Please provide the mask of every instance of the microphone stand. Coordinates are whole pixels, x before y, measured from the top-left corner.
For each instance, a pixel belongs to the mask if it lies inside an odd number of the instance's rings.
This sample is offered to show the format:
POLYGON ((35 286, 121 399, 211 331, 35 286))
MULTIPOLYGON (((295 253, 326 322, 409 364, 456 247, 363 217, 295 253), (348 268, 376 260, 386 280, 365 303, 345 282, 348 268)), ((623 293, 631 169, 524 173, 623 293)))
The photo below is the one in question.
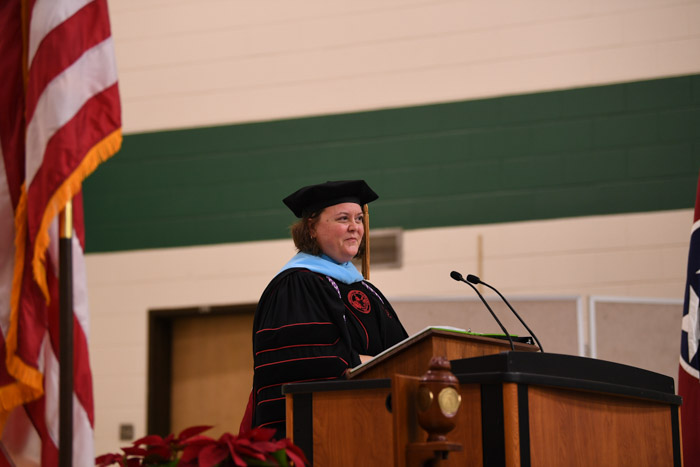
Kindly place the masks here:
POLYGON ((510 343, 511 350, 515 352, 514 344, 511 336, 503 325, 497 317, 482 295, 473 284, 465 280, 461 274, 453 270, 450 275, 454 280, 463 282, 467 284, 474 290, 500 327, 505 335, 506 335, 510 343))
POLYGON ((482 284, 497 293, 513 313, 520 322, 527 330, 536 342, 541 352, 543 352, 543 348, 540 342, 534 333, 527 325, 515 310, 504 296, 496 289, 487 283, 483 281, 477 276, 469 274, 467 277, 467 281, 472 284, 482 284))

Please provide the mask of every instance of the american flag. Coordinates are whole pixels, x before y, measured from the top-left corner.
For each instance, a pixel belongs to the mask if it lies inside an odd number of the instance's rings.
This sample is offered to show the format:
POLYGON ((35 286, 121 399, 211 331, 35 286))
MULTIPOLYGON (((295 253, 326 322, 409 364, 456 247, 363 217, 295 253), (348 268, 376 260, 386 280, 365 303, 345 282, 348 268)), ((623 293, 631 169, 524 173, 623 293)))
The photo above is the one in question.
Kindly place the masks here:
POLYGON ((3 0, 0 5, 0 220, 0 420, 2 431, 0 458, 18 465, 57 465, 59 440, 58 398, 59 352, 58 319, 58 235, 57 216, 67 203, 72 200, 74 234, 72 239, 74 336, 73 465, 94 465, 93 438, 94 415, 91 373, 88 356, 88 308, 83 252, 85 242, 80 184, 103 161, 118 151, 122 141, 120 105, 115 58, 106 0, 3 0))
POLYGON ((682 323, 679 377, 679 393, 682 397, 681 416, 683 455, 684 465, 700 465, 700 391, 698 349, 700 336, 698 318, 700 290, 700 178, 699 177, 689 251, 682 323))

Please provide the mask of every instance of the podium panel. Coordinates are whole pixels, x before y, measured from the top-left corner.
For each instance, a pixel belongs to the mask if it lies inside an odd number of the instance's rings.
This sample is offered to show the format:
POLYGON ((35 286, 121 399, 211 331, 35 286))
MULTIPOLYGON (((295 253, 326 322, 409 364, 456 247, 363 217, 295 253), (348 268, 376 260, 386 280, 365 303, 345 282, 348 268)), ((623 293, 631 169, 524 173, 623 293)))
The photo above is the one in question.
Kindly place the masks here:
POLYGON ((303 450, 312 465, 321 466, 357 465, 362 466, 393 466, 392 427, 392 414, 387 407, 387 399, 392 390, 390 380, 370 380, 368 381, 334 381, 314 383, 302 383, 286 385, 284 389, 287 402, 287 436, 303 450))
POLYGON ((616 363, 587 358, 553 354, 529 354, 517 352, 509 352, 501 354, 451 362, 454 371, 462 386, 472 383, 480 385, 482 418, 484 465, 531 466, 591 465, 681 466, 679 409, 682 399, 675 395, 673 379, 660 374, 616 363))
POLYGON ((626 465, 667 466, 680 465, 679 453, 674 461, 673 425, 678 423, 676 407, 637 399, 591 393, 574 392, 556 388, 528 386, 529 439, 530 465, 549 466, 573 465, 575 459, 579 465, 609 465, 622 466, 626 465))
MULTIPOLYGON (((462 445, 462 451, 452 452, 440 466, 588 466, 592 465, 681 466, 679 407, 682 399, 675 395, 672 378, 637 368, 605 361, 573 356, 527 352, 506 352, 498 354, 452 360, 452 371, 458 378, 462 404, 456 416, 456 428, 447 435, 448 440, 462 445)), ((393 378, 359 379, 291 384, 283 387, 287 400, 287 433, 316 466, 356 465, 369 466, 406 465, 407 448, 410 443, 426 441, 427 434, 417 425, 415 395, 418 377, 395 374, 393 378)), ((430 359, 421 362, 425 372, 430 359)))

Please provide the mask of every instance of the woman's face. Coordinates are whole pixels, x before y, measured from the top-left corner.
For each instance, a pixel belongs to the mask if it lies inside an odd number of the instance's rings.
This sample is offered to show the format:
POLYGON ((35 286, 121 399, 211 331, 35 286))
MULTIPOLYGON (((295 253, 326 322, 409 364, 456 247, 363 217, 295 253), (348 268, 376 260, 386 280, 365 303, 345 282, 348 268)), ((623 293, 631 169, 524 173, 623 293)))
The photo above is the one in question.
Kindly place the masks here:
POLYGON ((327 207, 321 212, 315 225, 311 225, 311 235, 315 237, 323 253, 339 263, 343 263, 349 261, 356 256, 363 237, 364 231, 362 208, 357 203, 348 202, 327 207))

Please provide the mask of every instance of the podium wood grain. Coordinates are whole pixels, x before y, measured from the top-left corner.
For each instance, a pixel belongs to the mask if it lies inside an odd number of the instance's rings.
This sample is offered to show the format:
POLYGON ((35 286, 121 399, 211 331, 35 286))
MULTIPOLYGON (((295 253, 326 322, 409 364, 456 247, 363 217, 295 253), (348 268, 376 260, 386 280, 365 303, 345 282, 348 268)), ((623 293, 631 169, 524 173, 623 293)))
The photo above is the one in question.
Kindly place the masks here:
POLYGON ((669 406, 665 404, 604 394, 562 390, 557 388, 530 386, 528 390, 531 464, 539 466, 584 465, 646 466, 673 466, 672 418, 669 406))

